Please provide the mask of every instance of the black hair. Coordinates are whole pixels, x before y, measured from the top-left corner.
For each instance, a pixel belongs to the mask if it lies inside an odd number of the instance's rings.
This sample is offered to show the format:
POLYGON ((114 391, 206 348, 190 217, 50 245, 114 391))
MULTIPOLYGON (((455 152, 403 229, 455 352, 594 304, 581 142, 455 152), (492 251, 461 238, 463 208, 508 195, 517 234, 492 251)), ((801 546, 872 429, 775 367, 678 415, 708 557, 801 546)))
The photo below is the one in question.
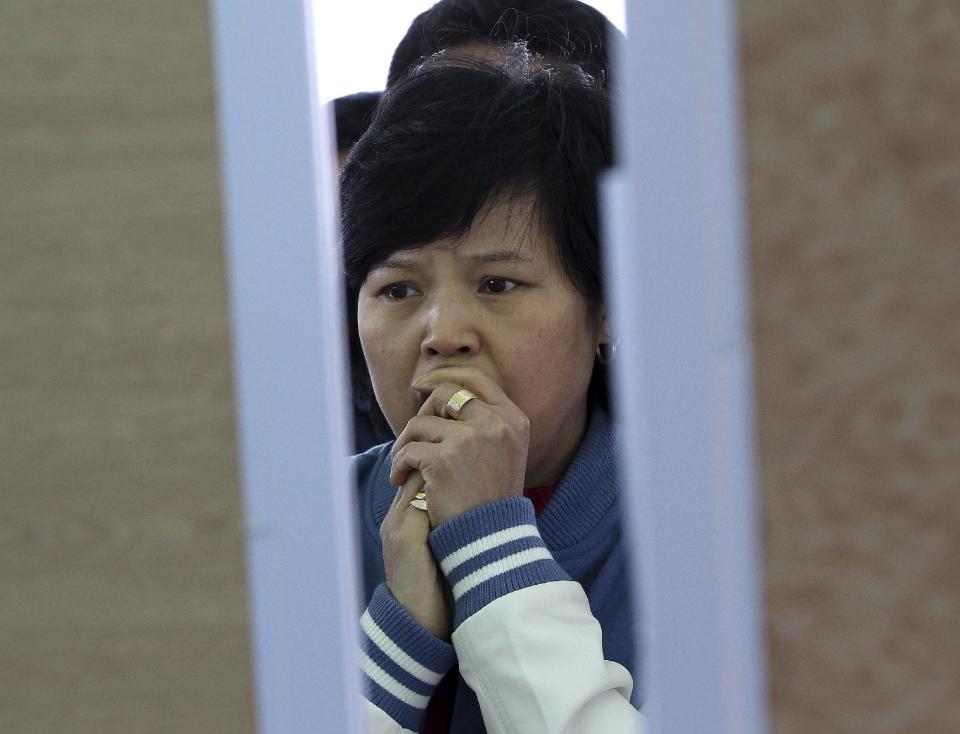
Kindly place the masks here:
POLYGON ((621 34, 600 11, 578 0, 442 0, 416 17, 395 50, 388 72, 387 87, 391 86, 420 61, 438 51, 478 42, 501 45, 511 42, 524 41, 531 51, 550 59, 575 63, 605 86, 609 84, 610 39, 621 34))
POLYGON ((348 151, 363 134, 382 95, 382 92, 362 92, 340 97, 334 100, 337 151, 348 151))
MULTIPOLYGON (((385 92, 369 127, 351 151, 340 176, 341 212, 352 373, 355 401, 384 439, 391 435, 375 399, 359 340, 356 314, 359 289, 372 268, 398 250, 414 248, 443 239, 464 236, 485 206, 498 201, 524 203, 533 200, 534 217, 556 242, 556 257, 568 279, 592 306, 602 307, 603 293, 596 186, 599 173, 611 163, 610 118, 606 91, 575 64, 548 64, 518 43, 505 49, 503 63, 495 64, 446 52, 433 56, 385 92)), ((599 362, 591 379, 590 400, 606 404, 606 374, 599 362)))

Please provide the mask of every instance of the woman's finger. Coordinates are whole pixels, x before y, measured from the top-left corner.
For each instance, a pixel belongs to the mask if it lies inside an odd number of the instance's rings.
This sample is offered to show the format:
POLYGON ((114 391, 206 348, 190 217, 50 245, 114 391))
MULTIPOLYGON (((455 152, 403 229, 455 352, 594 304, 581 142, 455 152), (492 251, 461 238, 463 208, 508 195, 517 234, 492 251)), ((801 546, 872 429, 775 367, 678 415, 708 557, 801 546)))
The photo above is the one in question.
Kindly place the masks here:
POLYGON ((400 499, 403 492, 403 486, 397 486, 396 492, 388 509, 387 516, 389 516, 398 505, 400 499))
POLYGON ((435 415, 419 415, 412 418, 397 438, 390 452, 394 456, 407 444, 415 441, 430 443, 439 443, 458 430, 462 430, 462 426, 457 425, 448 419, 442 418, 435 415))
POLYGON ((421 458, 417 447, 424 444, 415 442, 408 444, 394 454, 390 471, 389 482, 394 485, 406 485, 407 478, 413 472, 419 472, 421 458))
MULTIPOLYGON (((420 392, 432 391, 428 400, 431 404, 431 414, 444 416, 440 411, 453 394, 464 387, 476 394, 481 401, 494 406, 512 406, 513 403, 497 382, 484 372, 475 368, 448 367, 434 369, 414 382, 413 387, 420 392)), ((422 409, 420 414, 425 414, 422 409)))
MULTIPOLYGON (((389 481, 393 484, 398 485, 405 483, 410 473, 415 472, 422 474, 421 468, 437 462, 444 450, 438 443, 414 441, 407 444, 393 456, 389 481)), ((425 484, 429 479, 425 476, 423 480, 425 484)))
POLYGON ((399 509, 406 508, 417 492, 424 489, 425 483, 419 471, 412 471, 406 476, 403 482, 396 482, 395 485, 399 485, 384 520, 385 524, 392 520, 399 509))
POLYGON ((418 492, 424 488, 425 482, 419 471, 413 471, 406 476, 400 489, 398 507, 405 508, 418 492))
POLYGON ((485 410, 489 411, 493 408, 492 404, 486 402, 483 395, 469 386, 465 387, 458 383, 441 383, 434 388, 420 409, 419 415, 424 416, 428 415, 451 421, 456 421, 469 419, 476 419, 485 410), (474 398, 462 405, 458 414, 454 416, 449 409, 448 403, 455 394, 465 389, 474 394, 474 398))

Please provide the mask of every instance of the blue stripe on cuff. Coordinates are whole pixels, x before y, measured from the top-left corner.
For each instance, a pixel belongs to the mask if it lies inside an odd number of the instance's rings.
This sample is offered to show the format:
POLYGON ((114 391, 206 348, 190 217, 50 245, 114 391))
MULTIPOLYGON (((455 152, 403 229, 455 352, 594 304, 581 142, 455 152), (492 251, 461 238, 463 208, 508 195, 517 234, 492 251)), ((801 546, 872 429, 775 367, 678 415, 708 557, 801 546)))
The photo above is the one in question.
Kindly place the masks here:
MULTIPOLYGON (((539 535, 534 534, 485 549, 449 570, 448 580, 454 589, 456 598, 455 627, 496 599, 514 591, 538 584, 569 579, 568 575, 552 557, 539 535)), ((429 539, 434 555, 442 562, 472 544, 506 530, 521 527, 536 529, 535 516, 532 503, 525 497, 511 497, 477 507, 444 523, 430 533, 429 539)))
POLYGON ((464 621, 490 603, 507 594, 524 588, 549 582, 570 580, 569 576, 554 559, 536 561, 491 578, 464 594, 456 603, 454 626, 459 627, 464 621))
POLYGON ((422 727, 425 716, 425 710, 413 707, 396 698, 380 686, 368 676, 364 674, 364 681, 368 700, 387 714, 402 727, 417 732, 422 727))
POLYGON ((382 582, 375 590, 367 609, 374 621, 409 656, 425 667, 441 675, 449 671, 456 659, 453 646, 430 633, 411 617, 408 611, 399 604, 387 588, 382 582))
POLYGON ((448 582, 453 585, 465 577, 494 561, 524 550, 546 547, 539 536, 531 536, 506 543, 485 551, 453 568, 447 575, 448 582))
POLYGON ((429 536, 429 542, 436 558, 441 560, 470 543, 500 530, 521 525, 531 525, 536 527, 536 520, 532 502, 524 497, 511 497, 482 505, 466 512, 443 523, 432 531, 429 536))
POLYGON ((363 664, 369 667, 371 663, 380 670, 365 671, 367 698, 405 728, 417 731, 422 724, 427 702, 432 695, 438 682, 450 670, 456 659, 452 645, 430 634, 397 602, 385 585, 381 584, 375 591, 367 607, 368 620, 362 637, 364 654, 370 659, 363 664), (371 672, 381 678, 380 682, 371 678, 371 672))
POLYGON ((425 682, 415 676, 393 660, 364 634, 364 651, 371 660, 398 683, 416 693, 428 697, 432 695, 436 685, 425 682))

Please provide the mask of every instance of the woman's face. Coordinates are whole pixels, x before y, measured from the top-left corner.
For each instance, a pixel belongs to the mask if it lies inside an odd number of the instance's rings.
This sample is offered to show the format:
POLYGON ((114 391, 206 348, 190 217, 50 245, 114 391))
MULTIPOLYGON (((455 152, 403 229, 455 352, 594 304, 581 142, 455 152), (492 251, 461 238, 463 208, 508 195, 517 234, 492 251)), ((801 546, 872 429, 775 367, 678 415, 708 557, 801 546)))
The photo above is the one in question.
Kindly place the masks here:
POLYGON ((556 261, 554 240, 531 220, 529 206, 499 204, 481 212, 467 236, 395 253, 370 272, 361 288, 358 303, 359 335, 377 400, 394 433, 398 434, 418 411, 425 397, 411 387, 414 381, 439 367, 456 367, 468 387, 472 372, 479 371, 494 379, 531 422, 526 487, 553 483, 563 474, 581 438, 586 423, 588 390, 597 346, 603 332, 602 317, 571 284, 556 261))

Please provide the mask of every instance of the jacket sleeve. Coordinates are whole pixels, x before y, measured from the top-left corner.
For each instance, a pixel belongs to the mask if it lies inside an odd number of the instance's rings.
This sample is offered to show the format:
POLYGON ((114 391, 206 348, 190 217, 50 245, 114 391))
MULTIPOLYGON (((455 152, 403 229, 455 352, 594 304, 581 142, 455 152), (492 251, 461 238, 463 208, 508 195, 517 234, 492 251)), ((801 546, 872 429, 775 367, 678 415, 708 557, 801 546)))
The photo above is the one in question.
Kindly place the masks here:
POLYGON ((366 722, 366 730, 367 734, 416 734, 415 730, 405 728, 369 700, 365 700, 366 722))
POLYGON ((581 586, 570 579, 549 552, 537 530, 532 503, 519 496, 483 505, 443 524, 431 533, 430 544, 451 586, 456 606, 453 641, 462 676, 477 695, 487 730, 490 734, 621 733, 642 731, 642 716, 630 703, 633 679, 622 665, 603 659, 602 632, 581 586))
POLYGON ((372 734, 395 734, 420 731, 427 705, 437 685, 456 661, 453 646, 428 632, 397 602, 385 585, 381 584, 375 591, 361 619, 362 639, 361 663, 365 688, 368 731, 372 734))

